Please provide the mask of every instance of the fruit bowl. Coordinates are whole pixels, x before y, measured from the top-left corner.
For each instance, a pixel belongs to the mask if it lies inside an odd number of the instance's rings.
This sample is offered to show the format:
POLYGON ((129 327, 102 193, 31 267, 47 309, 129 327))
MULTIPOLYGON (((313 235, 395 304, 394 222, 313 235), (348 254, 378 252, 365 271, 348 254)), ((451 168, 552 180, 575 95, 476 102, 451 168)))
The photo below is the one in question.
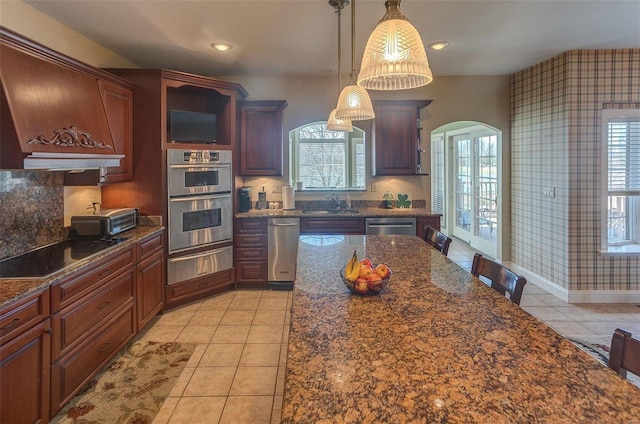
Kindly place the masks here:
POLYGON ((351 293, 363 296, 372 295, 378 294, 388 286, 392 273, 389 269, 389 274, 386 278, 382 278, 379 282, 370 282, 367 286, 365 291, 363 286, 356 287, 356 281, 349 281, 345 276, 345 271, 346 267, 343 267, 340 271, 340 275, 345 285, 351 292, 351 293))

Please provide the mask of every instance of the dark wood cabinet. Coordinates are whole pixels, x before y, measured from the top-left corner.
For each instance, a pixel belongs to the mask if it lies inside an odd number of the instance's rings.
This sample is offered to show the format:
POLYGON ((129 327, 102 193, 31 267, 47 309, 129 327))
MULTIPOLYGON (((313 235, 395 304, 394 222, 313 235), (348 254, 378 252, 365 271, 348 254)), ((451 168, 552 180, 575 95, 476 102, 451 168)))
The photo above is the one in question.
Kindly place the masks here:
POLYGON ((1 309, 0 316, 0 423, 48 423, 49 417, 50 362, 51 329, 49 292, 49 288, 1 309))
POLYGON ((50 412, 53 417, 136 333, 136 252, 133 245, 115 253, 51 285, 51 302, 53 334, 51 353, 51 397, 50 412))
POLYGON ((245 176, 282 176, 283 172, 283 111, 287 105, 287 101, 244 101, 238 102, 239 118, 239 174, 245 176))
POLYGON ((164 253, 162 249, 162 233, 139 241, 137 248, 139 261, 137 265, 136 292, 137 326, 139 332, 157 313, 161 311, 164 305, 165 266, 164 259, 164 253))
POLYGON ((430 104, 428 100, 411 100, 407 101, 374 101, 375 118, 373 135, 372 164, 372 175, 377 176, 412 175, 417 175, 418 171, 420 143, 420 133, 418 123, 421 109, 430 104))
POLYGON ((310 218, 304 217, 300 219, 300 234, 357 234, 355 235, 365 234, 365 219, 363 218, 310 218))
POLYGON ((130 181, 133 177, 133 95, 131 90, 122 87, 106 81, 99 81, 100 92, 102 100, 113 142, 114 154, 120 154, 124 155, 120 162, 120 166, 116 167, 108 167, 105 182, 110 183, 130 181))
POLYGON ((268 282, 268 271, 267 267, 268 259, 267 218, 249 218, 247 219, 236 219, 234 227, 235 231, 234 238, 234 260, 236 285, 239 287, 261 287, 268 282))
POLYGON ((423 217, 418 217, 416 221, 416 235, 419 237, 424 239, 424 229, 426 225, 429 225, 439 231, 440 231, 441 225, 440 226, 441 214, 434 214, 434 215, 423 217))

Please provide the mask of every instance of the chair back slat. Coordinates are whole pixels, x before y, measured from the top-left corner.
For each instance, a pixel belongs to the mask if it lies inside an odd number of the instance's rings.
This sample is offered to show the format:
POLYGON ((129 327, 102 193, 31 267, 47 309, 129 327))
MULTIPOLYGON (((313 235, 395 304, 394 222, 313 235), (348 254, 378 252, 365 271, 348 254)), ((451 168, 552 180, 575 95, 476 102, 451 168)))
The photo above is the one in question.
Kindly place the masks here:
POLYGON ((519 305, 522 297, 523 289, 526 283, 526 279, 516 274, 504 266, 484 257, 480 254, 475 253, 471 269, 472 274, 479 277, 482 276, 490 280, 491 287, 503 295, 509 294, 509 299, 514 303, 519 305))
POLYGON ((621 377, 626 378, 628 371, 636 375, 640 376, 640 340, 633 338, 631 333, 618 328, 614 332, 612 338, 610 350, 609 367, 618 373, 621 377))
POLYGON ((447 236, 434 228, 428 225, 424 229, 424 238, 425 242, 439 251, 446 256, 448 255, 449 246, 453 240, 447 236))

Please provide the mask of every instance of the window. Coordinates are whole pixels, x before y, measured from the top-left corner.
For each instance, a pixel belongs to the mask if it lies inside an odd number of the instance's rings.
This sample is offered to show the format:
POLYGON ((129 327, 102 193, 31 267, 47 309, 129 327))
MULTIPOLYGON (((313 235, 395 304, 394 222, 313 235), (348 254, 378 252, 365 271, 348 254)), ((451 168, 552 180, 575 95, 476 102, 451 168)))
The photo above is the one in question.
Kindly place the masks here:
POLYGON ((365 132, 354 127, 353 133, 326 131, 326 122, 315 122, 298 128, 290 132, 290 139, 292 143, 292 175, 294 182, 302 182, 304 190, 318 190, 365 189, 365 132))
POLYGON ((640 110, 607 110, 603 111, 603 191, 604 195, 603 226, 603 250, 608 253, 617 254, 640 254, 640 110))

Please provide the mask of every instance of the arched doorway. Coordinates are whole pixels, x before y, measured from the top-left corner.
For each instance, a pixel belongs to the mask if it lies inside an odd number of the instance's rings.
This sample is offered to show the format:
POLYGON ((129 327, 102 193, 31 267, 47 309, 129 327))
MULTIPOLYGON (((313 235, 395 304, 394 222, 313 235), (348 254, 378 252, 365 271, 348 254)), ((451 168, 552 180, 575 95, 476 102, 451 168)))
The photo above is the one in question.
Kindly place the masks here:
POLYGON ((495 128, 479 122, 467 121, 458 121, 437 128, 431 133, 432 159, 432 204, 435 211, 443 214, 443 231, 467 243, 472 247, 497 259, 501 225, 501 146, 501 131, 495 128))

